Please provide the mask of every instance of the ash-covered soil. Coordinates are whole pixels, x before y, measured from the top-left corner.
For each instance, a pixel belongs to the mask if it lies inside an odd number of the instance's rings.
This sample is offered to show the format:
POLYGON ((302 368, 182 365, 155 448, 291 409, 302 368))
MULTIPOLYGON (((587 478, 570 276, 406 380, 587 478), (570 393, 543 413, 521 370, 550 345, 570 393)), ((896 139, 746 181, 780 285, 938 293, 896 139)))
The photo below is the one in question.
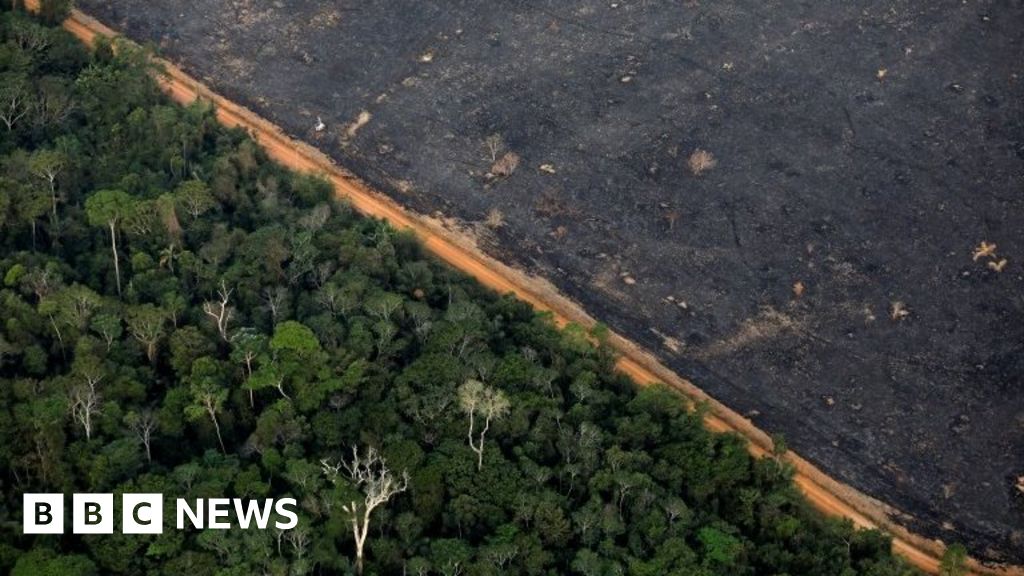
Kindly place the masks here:
POLYGON ((966 543, 977 558, 1024 563, 1024 496, 1014 485, 1024 472, 1024 3, 1020 0, 811 1, 479 0, 165 0, 78 0, 82 9, 141 42, 148 42, 211 86, 320 147, 347 168, 415 210, 473 221, 492 253, 550 279, 608 325, 659 353, 663 361, 840 479, 908 513, 902 522, 925 535, 966 543), (695 176, 688 161, 698 148, 712 154, 717 165, 695 176))

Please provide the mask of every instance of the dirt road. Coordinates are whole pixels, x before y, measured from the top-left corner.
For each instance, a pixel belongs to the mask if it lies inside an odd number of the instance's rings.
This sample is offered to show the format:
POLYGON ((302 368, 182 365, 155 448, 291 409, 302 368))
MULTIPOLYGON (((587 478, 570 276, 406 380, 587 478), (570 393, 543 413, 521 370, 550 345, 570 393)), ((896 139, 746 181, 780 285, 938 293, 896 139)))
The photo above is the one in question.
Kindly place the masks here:
MULTIPOLYGON (((168 94, 176 101, 186 103, 202 98, 216 103, 218 118, 227 125, 241 127, 252 133, 274 159, 293 169, 323 174, 332 181, 337 191, 362 213, 389 221, 394 226, 413 230, 428 249, 439 258, 476 278, 483 284, 499 292, 512 292, 538 309, 552 312, 559 324, 572 322, 591 327, 595 322, 581 307, 564 297, 550 284, 505 265, 481 252, 471 239, 446 228, 443 223, 411 214, 388 197, 375 192, 352 175, 339 168, 323 153, 285 135, 283 131, 244 108, 216 94, 169 62, 164 62, 167 74, 161 81, 168 94)), ((911 534, 892 519, 900 514, 890 507, 830 478, 805 460, 792 453, 787 456, 796 468, 795 482, 812 503, 825 513, 847 517, 860 527, 881 527, 894 535, 893 549, 924 571, 936 573, 943 544, 911 534)), ((709 403, 711 409, 706 421, 708 428, 721 432, 736 432, 748 438, 751 453, 760 456, 771 450, 771 439, 745 418, 716 401, 688 381, 678 376, 636 345, 613 333, 610 341, 622 354, 618 368, 641 384, 659 381, 672 385, 693 400, 709 403)), ((88 44, 96 35, 113 36, 114 31, 76 10, 64 26, 88 44)), ((1014 567, 986 567, 973 562, 972 569, 980 574, 1022 575, 1024 570, 1014 567)))

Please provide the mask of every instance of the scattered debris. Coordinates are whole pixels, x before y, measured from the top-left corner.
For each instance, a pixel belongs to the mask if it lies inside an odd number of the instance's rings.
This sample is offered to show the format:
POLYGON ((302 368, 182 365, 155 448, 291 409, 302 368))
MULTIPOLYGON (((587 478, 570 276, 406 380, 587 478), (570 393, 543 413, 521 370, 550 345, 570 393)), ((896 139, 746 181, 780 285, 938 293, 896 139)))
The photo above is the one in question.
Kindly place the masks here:
POLYGON ((512 175, 518 166, 520 158, 515 152, 507 152, 491 166, 489 174, 493 177, 505 178, 512 175))
POLYGON ((890 315, 892 320, 897 321, 901 321, 910 315, 910 312, 903 301, 894 301, 891 306, 891 311, 890 315))
POLYGON ((563 239, 568 233, 568 228, 565 226, 558 226, 555 230, 551 232, 551 235, 554 239, 559 240, 563 239))
POLYGON ((413 193, 415 188, 412 182, 408 180, 403 179, 399 180, 393 180, 392 183, 398 192, 404 195, 408 195, 413 193))
POLYGON ((869 323, 873 322, 877 319, 873 311, 870 306, 865 306, 862 311, 864 315, 865 322, 869 323))
POLYGON ((553 164, 546 163, 539 166, 539 171, 549 174, 556 174, 556 170, 553 164))
POLYGON ((422 63, 429 63, 433 61, 434 57, 434 53, 432 50, 428 50, 419 56, 418 60, 422 63))
POLYGON ((797 280, 792 286, 792 290, 795 298, 800 298, 804 293, 806 288, 802 281, 797 280))
POLYGON ((673 337, 663 333, 651 326, 649 330, 661 339, 663 346, 667 349, 676 354, 680 354, 683 350, 685 346, 683 342, 673 337))
POLYGON ((722 66, 724 70, 728 71, 733 69, 735 65, 731 62, 724 62, 722 66))
POLYGON ((987 263, 987 267, 998 273, 1001 273, 1005 267, 1007 263, 1007 259, 1003 258, 998 261, 990 261, 987 263))
POLYGON ((986 267, 1000 274, 1003 270, 1009 261, 1005 258, 999 259, 996 253, 997 244, 983 241, 975 249, 973 253, 972 260, 976 262, 982 258, 987 258, 991 259, 986 263, 986 267))
POLYGON ((346 129, 346 135, 347 139, 353 139, 358 131, 369 122, 372 117, 371 113, 369 111, 363 110, 358 115, 355 121, 348 125, 346 129))
POLYGON ((320 133, 326 130, 326 124, 322 120, 322 119, 318 114, 316 123, 314 127, 315 132, 320 133))
POLYGON ((624 83, 629 83, 633 81, 633 76, 629 75, 625 75, 620 78, 620 82, 626 84, 624 83))
POLYGON ((699 148, 690 155, 687 164, 689 169, 693 175, 698 176, 712 169, 717 165, 717 161, 711 153, 699 148))
POLYGON ((663 213, 662 217, 668 226, 668 230, 670 231, 674 229, 675 224, 682 215, 680 211, 676 209, 672 208, 671 209, 667 209, 667 211, 663 213))
POLYGON ((886 78, 888 74, 888 70, 885 68, 880 68, 876 73, 876 79, 880 81, 881 81, 886 78))
POLYGON ((707 360, 734 353, 761 342, 783 337, 787 333, 799 332, 802 328, 802 323, 770 307, 764 307, 758 314, 743 321, 734 332, 710 344, 695 354, 699 359, 707 360))
POLYGON ((952 497, 956 492, 956 485, 947 483, 942 485, 943 495, 944 499, 948 499, 952 497))
POLYGON ((994 243, 989 243, 986 241, 982 241, 973 253, 973 261, 976 261, 983 257, 995 257, 995 251, 998 246, 994 243))
POLYGON ((627 275, 623 277, 623 282, 628 285, 636 285, 636 280, 631 276, 627 275))
POLYGON ((488 212, 484 222, 486 226, 492 229, 496 229, 502 227, 505 223, 504 214, 497 208, 491 208, 488 212))
POLYGON ((1015 486, 1017 490, 1020 494, 1024 495, 1024 475, 1022 475, 1017 477, 1015 486))
POLYGON ((563 200, 558 191, 551 189, 545 189, 534 203, 534 210, 537 215, 548 218, 561 216, 570 217, 575 217, 579 215, 579 209, 575 206, 563 200))

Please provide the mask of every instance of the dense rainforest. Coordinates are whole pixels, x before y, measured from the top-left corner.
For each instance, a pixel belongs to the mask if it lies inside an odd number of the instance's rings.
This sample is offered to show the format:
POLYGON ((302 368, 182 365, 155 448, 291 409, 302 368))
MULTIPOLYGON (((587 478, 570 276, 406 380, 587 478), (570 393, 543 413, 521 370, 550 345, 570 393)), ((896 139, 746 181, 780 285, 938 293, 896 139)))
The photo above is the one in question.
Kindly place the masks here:
POLYGON ((890 552, 887 536, 817 515, 798 495, 780 458, 752 459, 738 437, 708 433, 678 395, 658 385, 640 389, 612 369, 615 359, 598 330, 556 329, 550 319, 509 296, 499 296, 429 258, 411 235, 355 214, 322 179, 285 170, 271 162, 245 133, 219 126, 209 105, 174 106, 160 93, 145 54, 131 46, 100 43, 91 53, 54 23, 59 13, 37 19, 5 5, 0 15, 0 522, 0 571, 17 575, 164 574, 365 574, 792 575, 893 575, 913 572, 890 552), (25 492, 156 492, 175 497, 297 498, 301 518, 295 530, 174 530, 171 503, 164 509, 167 528, 162 535, 22 535, 21 498, 25 492))

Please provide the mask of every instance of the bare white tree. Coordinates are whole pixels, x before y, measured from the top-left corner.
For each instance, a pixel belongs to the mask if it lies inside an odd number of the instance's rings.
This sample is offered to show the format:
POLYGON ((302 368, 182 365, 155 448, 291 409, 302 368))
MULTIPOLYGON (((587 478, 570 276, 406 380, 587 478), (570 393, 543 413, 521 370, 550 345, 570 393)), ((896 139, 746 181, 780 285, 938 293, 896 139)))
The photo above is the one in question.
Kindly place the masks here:
POLYGON ((218 291, 218 296, 220 300, 216 302, 206 301, 203 305, 203 309, 206 314, 215 320, 219 334, 224 342, 229 342, 228 331, 228 327, 234 313, 234 308, 228 305, 233 289, 227 289, 225 281, 221 279, 221 287, 218 291))
POLYGON ((101 396, 98 390, 99 384, 104 378, 103 364, 94 357, 87 355, 83 355, 75 359, 74 373, 79 382, 71 387, 69 391, 69 410, 74 421, 81 425, 86 433, 87 439, 91 439, 91 433, 93 426, 93 417, 100 412, 101 404, 101 396))
POLYGON ((518 556, 519 552, 518 548, 514 545, 510 544, 497 544, 486 548, 483 553, 483 557, 490 561, 499 572, 504 572, 507 565, 518 556))
POLYGON ((328 459, 321 459, 321 465, 324 473, 332 483, 337 483, 342 476, 363 492, 364 498, 362 504, 353 501, 343 506, 343 510, 351 516, 352 528, 356 546, 356 568, 359 575, 363 574, 363 563, 364 547, 368 534, 370 517, 373 510, 389 501, 392 497, 408 489, 409 477, 405 470, 398 477, 388 468, 385 460, 376 449, 370 447, 362 456, 357 447, 353 446, 351 461, 342 461, 335 463, 328 459))
POLYGON ((35 25, 29 26, 19 26, 14 28, 11 33, 12 38, 19 48, 28 52, 41 52, 50 46, 51 40, 47 32, 42 26, 35 25))
POLYGON ((157 420, 151 410, 146 409, 140 412, 129 412, 125 417, 125 422, 139 440, 144 445, 148 462, 152 462, 151 451, 151 440, 152 434, 157 426, 157 420))
POLYGON ((364 306, 365 311, 375 318, 380 321, 390 321, 393 314, 400 309, 403 303, 402 298, 394 294, 387 293, 383 293, 369 299, 364 306))
POLYGON ((69 407, 73 420, 82 426, 86 434, 87 439, 91 439, 91 432, 93 425, 93 417, 100 412, 101 398, 95 386, 88 383, 75 385, 70 391, 69 396, 69 407))
POLYGON ((290 396, 285 392, 283 388, 284 380, 284 375, 280 373, 275 373, 272 383, 282 396, 284 399, 291 400, 290 396))
POLYGON ((75 103, 69 92, 51 87, 47 88, 48 84, 42 84, 37 92, 37 96, 31 108, 34 115, 34 121, 36 125, 44 127, 61 124, 68 118, 75 107, 75 103))
POLYGON ((0 83, 0 119, 4 124, 9 132, 13 130, 14 125, 24 117, 30 111, 30 93, 23 81, 19 81, 12 76, 4 77, 0 83))
POLYGON ((264 304, 264 308, 270 312, 272 321, 276 323, 281 307, 283 306, 288 293, 286 289, 280 286, 264 287, 261 291, 260 297, 264 304))
POLYGON ((51 198, 51 208, 53 221, 57 223, 57 206, 60 195, 57 188, 57 180, 66 167, 67 159, 65 155, 57 150, 45 150, 37 150, 32 156, 30 162, 30 169, 33 175, 40 179, 47 185, 51 198))
POLYGON ((306 528, 299 528, 294 530, 290 530, 284 535, 284 539, 292 546, 293 551, 298 563, 302 563, 307 553, 311 542, 311 538, 309 532, 306 528))
POLYGON ((499 153, 501 153, 505 148, 504 138, 500 134, 496 133, 487 137, 484 142, 484 145, 488 153, 490 161, 493 162, 497 161, 499 153))
POLYGON ((462 410, 469 418, 468 438, 470 447, 478 455, 478 470, 482 469, 482 464, 485 436, 493 420, 500 419, 508 413, 510 406, 509 400, 502 391, 487 387, 481 381, 470 379, 458 388, 459 403, 462 410), (477 437, 474 430, 476 415, 484 418, 484 426, 477 437))

